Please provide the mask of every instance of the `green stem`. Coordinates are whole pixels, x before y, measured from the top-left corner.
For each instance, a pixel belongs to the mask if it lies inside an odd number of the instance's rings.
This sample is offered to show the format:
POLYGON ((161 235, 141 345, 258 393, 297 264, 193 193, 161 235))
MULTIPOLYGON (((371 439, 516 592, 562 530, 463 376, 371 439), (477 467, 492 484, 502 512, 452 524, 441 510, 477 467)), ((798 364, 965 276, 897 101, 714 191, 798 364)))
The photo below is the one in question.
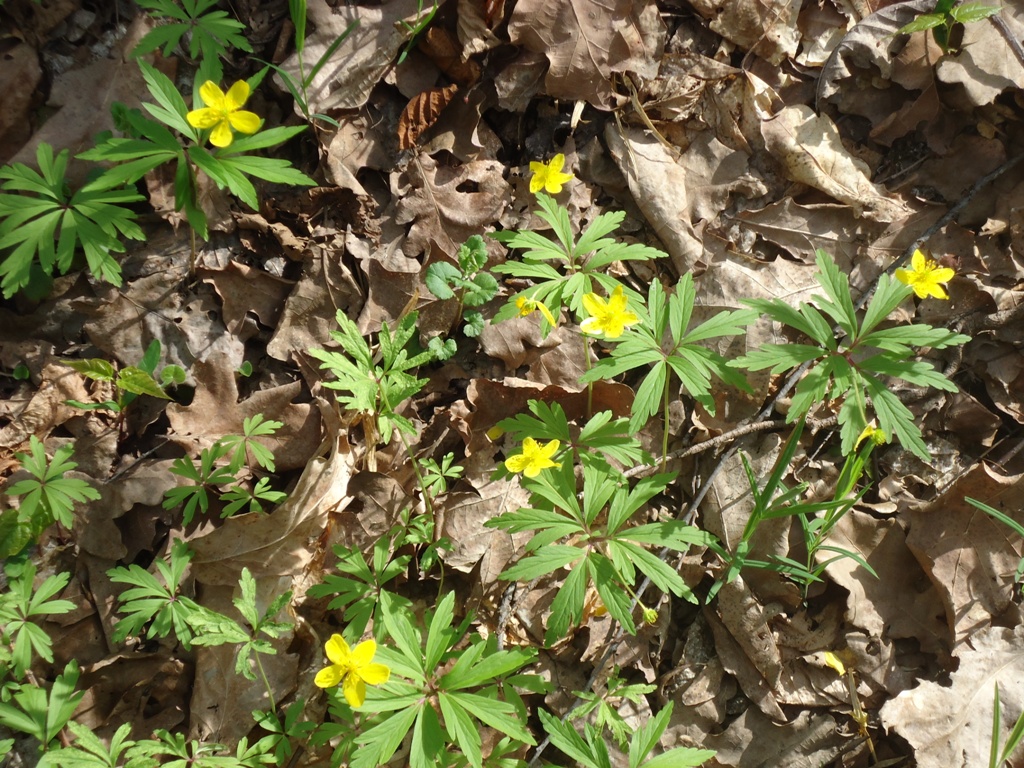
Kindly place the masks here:
MULTIPOLYGON (((584 334, 581 334, 583 342, 584 356, 585 372, 589 372, 591 368, 590 357, 590 338, 584 334)), ((587 387, 587 403, 586 414, 588 419, 592 416, 593 410, 592 402, 593 398, 593 382, 588 382, 587 387)))
POLYGON ((258 670, 266 688, 270 705, 271 712, 277 715, 277 708, 271 687, 261 661, 259 652, 254 652, 255 659, 258 670))
POLYGON ((670 426, 669 401, 669 387, 672 377, 671 369, 667 372, 665 384, 663 390, 663 426, 662 449, 662 457, 661 466, 663 473, 666 469, 667 465, 668 446, 670 426))

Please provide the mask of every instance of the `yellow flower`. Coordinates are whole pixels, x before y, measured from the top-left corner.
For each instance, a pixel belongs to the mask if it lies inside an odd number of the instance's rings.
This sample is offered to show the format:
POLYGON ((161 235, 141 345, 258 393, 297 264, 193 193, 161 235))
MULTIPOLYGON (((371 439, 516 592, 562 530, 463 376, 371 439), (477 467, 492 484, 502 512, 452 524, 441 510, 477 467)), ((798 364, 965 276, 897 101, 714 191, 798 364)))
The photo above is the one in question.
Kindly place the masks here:
POLYGON ((527 477, 532 478, 537 476, 542 469, 562 466, 550 459, 558 451, 560 443, 558 440, 552 440, 542 446, 532 438, 528 437, 523 440, 523 453, 509 458, 504 462, 506 468, 513 473, 522 473, 527 477))
POLYGON ((854 448, 855 451, 865 439, 870 439, 876 446, 885 444, 888 440, 885 432, 877 428, 873 420, 864 429, 857 438, 854 448))
POLYGON ((341 635, 333 634, 325 645, 326 655, 332 664, 317 673, 314 682, 317 687, 328 688, 336 686, 341 683, 346 701, 354 708, 361 706, 365 701, 366 685, 379 685, 387 682, 390 676, 390 669, 386 665, 372 662, 376 649, 376 641, 368 640, 359 644, 352 650, 341 635))
POLYGON ((530 192, 535 194, 542 190, 554 195, 560 193, 563 185, 573 178, 573 174, 561 172, 565 161, 564 154, 559 153, 554 156, 548 164, 530 161, 530 170, 533 174, 530 183, 530 192))
POLYGON ((521 296, 516 299, 515 304, 519 312, 519 317, 525 317, 538 310, 544 318, 553 327, 557 325, 557 321, 549 309, 544 303, 525 296, 521 296))
POLYGON ((941 284, 950 281, 955 275, 955 270, 945 267, 941 267, 933 260, 928 258, 919 250, 915 250, 912 256, 911 269, 896 269, 895 276, 899 281, 911 287, 919 298, 926 298, 930 296, 940 299, 949 299, 948 295, 941 284))
POLYGON ((639 317, 633 312, 628 310, 628 301, 623 292, 622 286, 618 286, 607 301, 594 293, 585 294, 582 299, 584 307, 591 316, 581 322, 581 330, 585 333, 599 335, 603 334, 606 338, 613 339, 622 335, 624 328, 639 322, 639 317))
POLYGON ((261 121, 258 115, 241 109, 250 94, 249 85, 243 79, 233 84, 226 95, 213 81, 206 81, 200 88, 200 96, 206 107, 190 111, 186 116, 189 124, 200 129, 213 129, 209 141, 216 147, 228 147, 233 141, 232 129, 250 135, 260 129, 261 121))
POLYGON ((844 664, 836 654, 830 651, 826 651, 824 654, 824 658, 825 664, 837 672, 841 676, 845 675, 846 669, 844 664))

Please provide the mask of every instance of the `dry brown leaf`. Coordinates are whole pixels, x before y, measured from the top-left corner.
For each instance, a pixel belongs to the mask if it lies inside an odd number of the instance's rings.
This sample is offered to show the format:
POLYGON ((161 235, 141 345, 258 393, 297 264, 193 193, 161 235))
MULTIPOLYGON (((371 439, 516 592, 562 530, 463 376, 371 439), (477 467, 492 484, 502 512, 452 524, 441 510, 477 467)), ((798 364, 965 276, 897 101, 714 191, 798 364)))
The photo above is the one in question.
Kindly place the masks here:
POLYGON ((754 707, 749 707, 721 733, 708 735, 700 746, 717 751, 716 757, 704 764, 708 768, 731 766, 735 768, 761 768, 768 765, 774 768, 817 768, 829 764, 847 748, 847 738, 839 730, 837 721, 831 715, 802 712, 790 721, 782 724, 771 720, 754 707))
POLYGON ((504 21, 505 0, 458 0, 457 34, 462 46, 462 57, 465 59, 500 46, 502 41, 492 32, 504 21))
MULTIPOLYGON (((495 587, 497 577, 517 555, 510 536, 507 532, 483 526, 487 521, 499 515, 528 505, 528 495, 516 481, 498 480, 481 487, 478 493, 450 493, 443 497, 436 506, 438 535, 451 539, 452 547, 442 552, 441 558, 448 566, 464 573, 471 573, 486 555, 488 572, 480 574, 481 589, 488 591, 495 587)), ((500 582, 500 590, 504 590, 508 582, 500 582)))
POLYGON ((520 0, 513 10, 508 29, 511 42, 531 52, 545 55, 550 63, 545 79, 545 91, 551 97, 572 100, 585 100, 605 110, 616 105, 616 97, 611 84, 613 73, 634 72, 645 78, 655 77, 664 45, 666 32, 655 3, 645 0, 569 0, 553 3, 546 0, 520 0))
POLYGON ((313 551, 310 541, 319 536, 331 511, 348 499, 347 487, 354 468, 355 461, 345 437, 339 434, 336 438, 332 437, 333 448, 327 458, 317 457, 308 462, 296 486, 285 500, 269 514, 251 513, 231 517, 218 528, 188 542, 195 553, 192 563, 197 581, 212 585, 237 585, 242 567, 247 567, 255 577, 294 575, 300 573, 312 559, 313 551))
POLYGON ((851 559, 841 558, 830 564, 826 574, 849 592, 847 619, 850 625, 862 628, 874 637, 893 639, 910 638, 919 643, 922 651, 945 656, 950 652, 951 640, 940 595, 921 568, 908 547, 904 530, 894 519, 879 520, 855 510, 846 514, 834 528, 827 543, 859 554, 879 574, 877 579, 851 559))
POLYGON ((0 448, 15 448, 20 450, 32 435, 45 439, 52 430, 81 413, 79 409, 66 404, 66 400, 72 399, 87 402, 93 399, 85 385, 85 378, 65 365, 55 362, 45 365, 41 373, 39 387, 12 421, 0 430, 0 448))
POLYGON ((710 28, 745 51, 751 51, 776 66, 796 53, 801 37, 797 24, 800 5, 784 0, 762 0, 756 3, 745 0, 696 0, 692 3, 695 10, 710 21, 710 28))
POLYGON ((411 224, 403 249, 407 258, 438 251, 453 259, 459 248, 469 237, 486 229, 498 218, 508 202, 510 188, 504 178, 504 165, 492 160, 475 161, 456 167, 442 165, 430 156, 421 154, 413 159, 406 171, 412 191, 398 202, 395 221, 400 224, 411 224))
POLYGON ((360 114, 341 118, 339 127, 332 138, 327 150, 326 165, 328 181, 340 187, 351 190, 359 195, 366 195, 367 191, 358 180, 357 175, 365 169, 382 170, 391 170, 393 159, 388 154, 380 134, 364 114, 360 114))
MULTIPOLYGON (((964 32, 961 50, 954 55, 942 57, 936 65, 936 77, 944 83, 961 85, 971 104, 979 106, 991 103, 1004 91, 1018 92, 1024 85, 1024 64, 1013 54, 1001 32, 991 20, 964 25, 964 32)), ((999 6, 999 15, 1006 25, 1011 36, 1018 41, 1024 36, 1024 8, 1010 4, 999 6)))
POLYGON ((796 105, 784 108, 774 115, 764 114, 761 130, 767 150, 776 161, 782 163, 791 179, 817 189, 834 198, 851 206, 855 212, 876 221, 891 222, 904 217, 909 211, 903 204, 887 196, 884 189, 871 183, 867 164, 850 154, 843 144, 839 133, 829 117, 818 115, 807 105, 796 105))
POLYGON ((767 191, 763 184, 747 172, 748 157, 743 153, 728 149, 709 132, 698 133, 685 153, 678 157, 645 130, 629 128, 620 131, 616 125, 609 123, 605 135, 611 154, 627 179, 634 199, 667 251, 678 274, 691 271, 704 254, 703 242, 697 231, 698 223, 714 221, 729 204, 731 196, 735 194, 751 198, 758 197, 767 191))
MULTIPOLYGON (((432 12, 432 6, 416 0, 397 0, 373 6, 329 3, 325 0, 308 0, 307 11, 309 28, 314 31, 307 37, 303 53, 304 71, 308 74, 330 46, 354 21, 358 24, 312 81, 307 91, 309 112, 324 112, 331 110, 357 109, 365 104, 372 90, 392 66, 399 49, 406 43, 409 29, 403 23, 414 27, 418 19, 432 12)), ((294 54, 281 64, 281 68, 297 83, 301 80, 298 56, 294 54)), ((275 79, 284 91, 284 85, 278 74, 275 79)))
POLYGON ((1024 674, 1024 627, 1018 625, 1013 629, 989 625, 971 637, 970 646, 962 649, 959 667, 950 676, 949 685, 929 680, 885 703, 879 713, 885 729, 895 732, 908 741, 913 750, 915 765, 921 768, 949 768, 953 766, 983 766, 988 764, 992 740, 994 693, 998 684, 1002 713, 1000 736, 1003 740, 1024 708, 1024 687, 1019 683, 1024 674))
POLYGON ((984 463, 978 463, 932 503, 913 505, 910 512, 910 530, 906 542, 930 577, 944 604, 949 629, 953 634, 954 654, 967 653, 965 645, 977 632, 998 621, 1008 611, 1015 611, 1013 574, 1022 555, 1020 539, 1009 528, 964 501, 965 497, 976 498, 1024 524, 1024 507, 1021 490, 1024 485, 1024 475, 1002 476, 984 463))
POLYGON ((196 385, 195 397, 187 407, 173 402, 167 406, 166 412, 174 433, 172 440, 185 448, 193 456, 226 434, 241 435, 244 420, 260 413, 267 419, 281 422, 283 426, 272 436, 261 437, 257 440, 274 453, 276 471, 283 472, 303 467, 314 454, 321 441, 319 412, 308 403, 293 403, 303 395, 303 384, 298 381, 258 391, 246 400, 239 402, 235 370, 222 359, 217 358, 204 362, 197 362, 193 369, 196 385))
POLYGON ((338 310, 349 312, 362 304, 363 293, 354 276, 341 259, 326 249, 315 248, 312 257, 303 264, 303 272, 287 299, 273 335, 267 345, 267 354, 278 360, 288 361, 312 348, 321 346, 329 340, 331 331, 337 330, 336 315, 338 310))
POLYGON ((0 112, 0 163, 6 164, 13 154, 30 139, 32 130, 31 107, 36 88, 42 76, 38 52, 31 46, 23 42, 17 42, 3 53, 3 66, 0 70, 0 98, 2 105, 0 112))
POLYGON ((250 338, 260 332, 257 323, 248 315, 251 311, 265 327, 275 328, 287 297, 295 283, 272 275, 263 270, 232 261, 226 269, 213 271, 201 270, 200 275, 204 282, 212 284, 222 300, 223 318, 229 333, 243 340, 250 338))
POLYGON ((399 118, 398 133, 399 149, 406 150, 413 148, 424 131, 434 125, 442 113, 458 92, 459 86, 454 84, 420 93, 409 102, 399 118))
POLYGON ((455 35, 443 27, 431 26, 417 44, 417 49, 429 58, 442 73, 456 85, 466 88, 474 84, 480 78, 481 70, 479 63, 467 59, 463 54, 461 43, 455 35))

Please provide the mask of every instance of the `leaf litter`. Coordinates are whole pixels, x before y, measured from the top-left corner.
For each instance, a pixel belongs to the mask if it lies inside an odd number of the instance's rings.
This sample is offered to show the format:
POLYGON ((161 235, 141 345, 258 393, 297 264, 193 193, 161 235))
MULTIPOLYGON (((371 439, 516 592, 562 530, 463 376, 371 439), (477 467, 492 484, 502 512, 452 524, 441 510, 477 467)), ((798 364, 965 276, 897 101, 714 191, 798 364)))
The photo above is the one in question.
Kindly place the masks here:
MULTIPOLYGON (((34 556, 42 573, 76 573, 63 595, 77 610, 44 625, 55 639, 55 668, 76 657, 84 669, 79 720, 104 737, 125 721, 140 735, 161 727, 232 744, 251 731, 250 712, 267 702, 232 671, 233 657, 222 648, 186 653, 169 640, 124 650, 111 640, 118 591, 105 572, 115 565, 147 564, 184 538, 196 553, 188 579, 203 603, 230 612, 232 587, 246 566, 266 597, 293 589, 296 634, 281 639, 268 676, 278 702, 293 700, 339 619, 307 591, 332 564, 331 547, 340 543, 368 551, 417 500, 414 479, 397 440, 376 450, 376 472, 367 468, 362 424, 334 407, 308 349, 325 345, 340 309, 367 335, 417 309, 422 341, 456 332, 450 308, 431 298, 424 279, 430 263, 451 262, 469 235, 542 224, 531 212, 527 165, 563 152, 578 181, 564 195, 577 233, 603 211, 624 210, 624 237, 666 250, 665 263, 613 265, 631 285, 695 274, 699 312, 712 313, 754 297, 808 300, 817 248, 832 253, 858 293, 920 242, 957 270, 948 304, 920 310, 926 322, 972 333, 954 374, 962 392, 923 398, 901 393, 924 428, 935 460, 931 467, 894 445, 876 454, 877 487, 838 525, 833 543, 858 553, 878 575, 840 558, 806 604, 790 582, 758 570, 727 584, 709 606, 663 601, 657 624, 625 639, 593 602, 578 634, 541 653, 536 669, 556 686, 546 704, 563 713, 584 689, 602 686, 613 672, 657 686, 654 703, 677 702, 663 745, 715 748, 711 766, 916 764, 924 767, 984 761, 991 735, 993 685, 1000 684, 1004 733, 1020 712, 1021 593, 1012 576, 1023 553, 1021 539, 962 499, 976 497, 1022 523, 1020 439, 1024 413, 1020 337, 1023 183, 1014 172, 985 180, 1020 157, 1024 59, 1005 33, 1024 28, 1024 13, 1010 4, 992 21, 967 25, 960 52, 943 53, 928 35, 893 34, 932 3, 663 2, 443 1, 418 44, 406 34, 430 9, 411 0, 358 4, 310 0, 305 72, 344 30, 360 22, 311 83, 309 109, 337 119, 302 147, 324 186, 300 193, 266 190, 266 203, 255 213, 214 194, 204 202, 216 230, 201 250, 199 280, 190 283, 181 219, 157 201, 170 197, 170 180, 152 175, 146 184, 159 216, 146 221, 147 242, 129 245, 120 291, 70 273, 43 300, 0 303, 0 369, 30 374, 0 380, 0 469, 7 487, 24 477, 15 456, 36 436, 52 451, 74 439, 79 471, 102 495, 80 507, 72 531, 49 529, 34 556), (275 484, 290 495, 269 514, 255 513, 188 526, 160 504, 173 458, 198 454, 258 412, 285 425, 264 443, 277 461, 275 484), (178 403, 142 400, 126 419, 67 406, 67 400, 100 402, 111 395, 59 362, 80 355, 133 366, 153 339, 189 376, 178 403), (856 725, 849 688, 822 658, 834 650, 852 671, 874 751, 856 725)), ((490 472, 513 448, 487 431, 534 400, 561 404, 572 419, 586 410, 577 328, 561 326, 545 337, 531 316, 490 326, 429 375, 427 386, 401 412, 416 428, 415 455, 438 460, 451 451, 466 470, 433 510, 447 588, 464 596, 479 628, 511 644, 540 645, 558 578, 547 578, 511 594, 500 576, 526 541, 483 524, 526 503, 524 491, 490 472)), ((123 55, 141 35, 142 14, 127 31, 113 14, 95 14, 88 33, 122 42, 90 53, 70 33, 83 8, 71 0, 39 7, 9 0, 4 17, 18 42, 5 53, 4 77, 24 72, 5 93, 4 154, 30 162, 40 141, 76 151, 103 123, 111 99, 137 103, 145 88, 123 55), (54 82, 48 95, 39 90, 36 60, 54 82), (41 123, 34 108, 44 100, 55 116, 41 123), (86 104, 90 119, 68 118, 86 104)), ((697 497, 700 523, 727 542, 743 528, 750 502, 738 457, 704 451, 680 459, 672 503, 683 509, 697 497)), ((682 399, 674 447, 692 447, 754 419, 781 382, 753 375, 754 394, 718 389, 716 416, 682 399)), ((802 443, 792 475, 825 483, 838 472, 823 428, 802 443)), ((595 386, 592 407, 627 417, 636 381, 595 386)), ((793 530, 785 517, 760 529, 754 547, 763 555, 788 553, 793 530)), ((779 437, 754 432, 741 447, 763 476, 779 454, 779 437)), ((674 563, 692 589, 711 582, 699 554, 674 563)), ((732 357, 779 337, 780 329, 752 325, 732 357)), ((289 120, 290 102, 280 79, 259 106, 289 120)), ((266 19, 250 1, 239 16, 253 34, 266 19)), ((298 54, 278 58, 285 73, 298 78, 298 54)), ((510 257, 499 243, 488 241, 491 264, 510 257)), ((639 437, 652 449, 661 437, 644 428, 639 437)), ((280 14, 277 33, 261 39, 288 42, 280 14)), ((168 73, 188 64, 172 58, 161 62, 168 73)), ((301 765, 327 764, 311 749, 301 765)))

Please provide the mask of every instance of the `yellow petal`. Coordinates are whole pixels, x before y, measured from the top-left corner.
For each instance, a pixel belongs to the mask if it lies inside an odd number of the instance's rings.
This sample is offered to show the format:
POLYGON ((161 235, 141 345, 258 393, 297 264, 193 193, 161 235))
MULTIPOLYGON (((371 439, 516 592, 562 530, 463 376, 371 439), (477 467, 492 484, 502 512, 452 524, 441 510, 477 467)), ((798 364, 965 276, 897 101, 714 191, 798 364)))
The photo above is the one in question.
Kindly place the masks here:
POLYGON ((519 473, 524 471, 527 467, 530 461, 528 457, 524 454, 521 454, 512 456, 505 460, 504 464, 507 470, 513 473, 519 473))
POLYGON ((583 294, 582 301, 583 305, 587 312, 592 316, 599 316, 606 310, 607 304, 601 297, 593 293, 583 294))
POLYGON ((225 97, 225 109, 229 111, 239 110, 244 104, 250 95, 250 89, 248 83, 244 80, 239 80, 232 85, 225 97))
POLYGON ((932 279, 940 283, 947 283, 955 277, 955 270, 945 267, 938 267, 931 271, 931 275, 932 279))
POLYGON ((602 333, 600 320, 595 317, 591 317, 582 321, 580 328, 583 333, 599 335, 602 333))
POLYGON ((925 270, 928 260, 924 253, 919 249, 916 249, 912 255, 911 262, 912 269, 916 272, 920 272, 925 270))
POLYGON ((208 108, 203 108, 188 112, 186 118, 189 124, 196 128, 205 129, 211 128, 222 120, 222 115, 218 111, 208 108))
POLYGON ((228 120, 232 128, 242 133, 249 134, 257 132, 261 126, 261 120, 259 116, 254 113, 243 110, 239 110, 233 112, 228 115, 228 120))
POLYGON ((538 451, 539 445, 533 437, 526 437, 523 441, 523 445, 524 455, 533 455, 538 451))
POLYGON ((351 663, 353 667, 358 668, 365 666, 371 663, 376 651, 376 645, 375 641, 371 639, 360 643, 351 651, 351 663))
POLYGON ((333 634, 330 639, 326 642, 325 647, 326 654, 331 663, 337 665, 346 665, 350 663, 351 653, 349 646, 342 636, 338 634, 333 634))
POLYGON ((560 444, 559 440, 555 439, 550 441, 542 447, 539 448, 537 452, 537 457, 543 459, 550 459, 557 451, 560 444))
POLYGON ((200 88, 200 97, 207 106, 216 110, 223 111, 225 107, 225 95, 215 82, 207 80, 200 88))
POLYGON ((547 322, 552 326, 556 326, 557 322, 553 315, 546 305, 540 302, 537 302, 537 308, 541 313, 547 322))
POLYGON ((345 699, 351 707, 356 708, 361 707, 365 700, 366 688, 362 679, 357 674, 347 674, 343 682, 343 691, 345 699))
POLYGON ((321 688, 330 688, 338 685, 341 680, 341 671, 339 667, 333 665, 320 670, 317 674, 314 680, 315 685, 321 688))
POLYGON ((829 652, 824 652, 824 658, 825 664, 836 671, 840 676, 845 675, 845 666, 836 654, 829 652))
POLYGON ((364 682, 371 685, 379 685, 387 682, 390 676, 390 668, 383 664, 377 663, 372 663, 358 669, 357 673, 364 682))
POLYGON ((210 136, 210 143, 217 147, 227 147, 233 142, 233 134, 227 120, 221 120, 214 128, 210 136))
POLYGON ((565 160, 564 154, 558 152, 551 160, 548 165, 549 172, 553 175, 559 174, 564 166, 565 160))
POLYGON ((545 187, 545 180, 543 179, 541 174, 537 173, 531 178, 529 187, 532 194, 535 194, 545 187))

